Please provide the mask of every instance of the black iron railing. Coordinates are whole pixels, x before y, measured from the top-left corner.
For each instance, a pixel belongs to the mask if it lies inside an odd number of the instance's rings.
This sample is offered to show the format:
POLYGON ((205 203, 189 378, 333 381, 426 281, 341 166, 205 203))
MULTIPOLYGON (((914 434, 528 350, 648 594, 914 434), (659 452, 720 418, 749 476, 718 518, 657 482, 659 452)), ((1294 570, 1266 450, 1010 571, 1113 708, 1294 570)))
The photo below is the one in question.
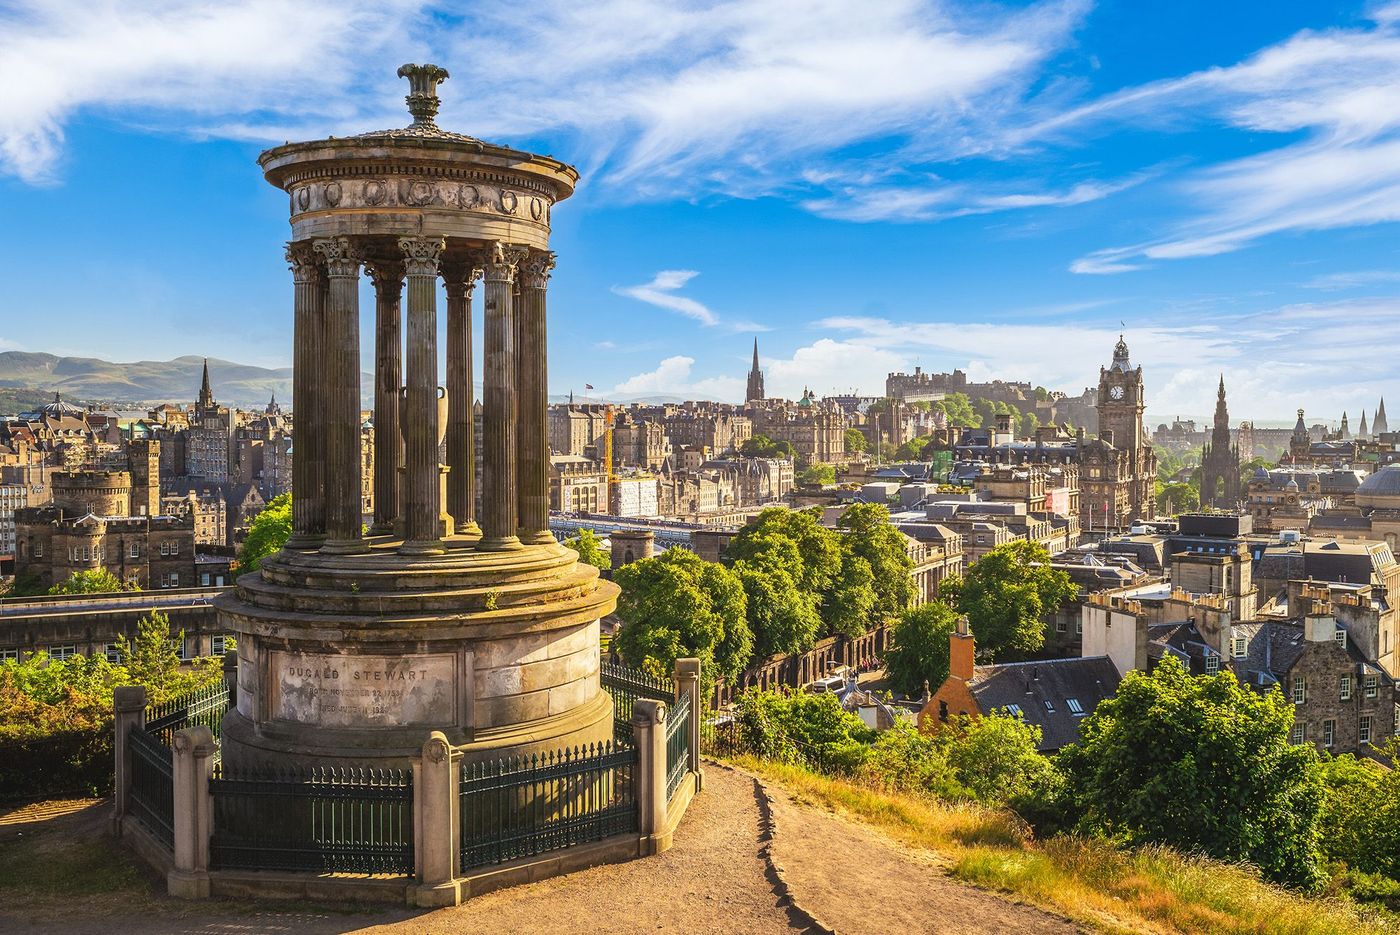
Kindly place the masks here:
POLYGON ((701 751, 704 755, 719 757, 736 756, 747 752, 738 723, 731 718, 717 716, 702 719, 700 727, 701 751))
POLYGON ((228 708, 229 700, 227 688, 221 682, 147 708, 145 729, 168 747, 172 744, 174 733, 183 728, 195 725, 208 726, 217 738, 219 734, 221 722, 228 708))
POLYGON ((690 751, 690 736, 689 721, 691 714, 689 694, 683 694, 669 713, 666 728, 667 775, 666 786, 666 795, 668 803, 674 795, 689 767, 690 751))
POLYGON ((460 865, 462 870, 519 859, 638 830, 638 807, 633 784, 638 751, 627 745, 606 743, 548 754, 509 758, 463 766, 459 789, 461 846, 460 865))
POLYGON ((249 869, 410 875, 414 869, 412 772, 408 770, 326 766, 295 769, 238 771, 219 765, 210 784, 213 797, 213 828, 210 856, 214 869, 249 869))
POLYGON ((668 679, 659 679, 637 670, 604 661, 601 665, 600 680, 602 686, 612 698, 614 703, 614 739, 623 742, 632 740, 631 720, 633 704, 639 698, 658 700, 671 703, 675 695, 674 683, 668 679))
POLYGON ((159 840, 169 848, 173 848, 173 770, 172 750, 155 736, 133 724, 127 733, 127 744, 130 750, 131 770, 128 810, 159 840))

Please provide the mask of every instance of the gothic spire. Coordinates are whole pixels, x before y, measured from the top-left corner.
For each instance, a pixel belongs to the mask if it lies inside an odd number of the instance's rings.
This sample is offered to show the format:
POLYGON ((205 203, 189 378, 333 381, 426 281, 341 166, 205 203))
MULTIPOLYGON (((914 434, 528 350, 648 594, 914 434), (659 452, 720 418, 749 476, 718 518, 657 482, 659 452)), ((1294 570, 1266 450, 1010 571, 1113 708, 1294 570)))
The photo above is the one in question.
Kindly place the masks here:
POLYGON ((209 372, 208 359, 205 358, 203 364, 202 382, 197 404, 197 408, 201 410, 208 409, 213 407, 213 399, 209 372))
POLYGON ((1383 433, 1389 433, 1389 428, 1385 408, 1384 398, 1382 396, 1374 415, 1371 426, 1372 433, 1377 436, 1383 433))

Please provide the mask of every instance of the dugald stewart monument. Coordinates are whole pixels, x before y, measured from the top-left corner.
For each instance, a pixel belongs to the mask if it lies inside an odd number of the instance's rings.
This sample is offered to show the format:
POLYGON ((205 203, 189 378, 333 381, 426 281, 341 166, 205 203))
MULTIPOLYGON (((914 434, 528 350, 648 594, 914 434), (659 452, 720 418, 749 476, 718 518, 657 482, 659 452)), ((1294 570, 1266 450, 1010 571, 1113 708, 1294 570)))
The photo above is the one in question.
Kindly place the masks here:
POLYGON ((294 284, 294 402, 297 428, 293 480, 293 531, 286 547, 218 600, 218 614, 238 645, 237 703, 223 725, 224 760, 231 764, 295 761, 406 763, 434 728, 470 761, 600 741, 612 736, 613 703, 599 685, 599 619, 614 609, 618 589, 554 539, 548 524, 546 301, 554 255, 549 249, 551 213, 573 190, 578 172, 556 159, 501 147, 437 127, 437 86, 449 73, 436 65, 405 65, 413 123, 406 128, 279 146, 258 159, 268 181, 289 195, 291 234, 286 253, 294 284), (374 524, 362 531, 360 480, 359 280, 369 274, 375 288, 374 524), (475 476, 473 340, 483 340, 482 477, 475 476), (439 374, 437 285, 446 290, 446 374, 439 374), (472 302, 481 293, 485 335, 472 334, 472 302))

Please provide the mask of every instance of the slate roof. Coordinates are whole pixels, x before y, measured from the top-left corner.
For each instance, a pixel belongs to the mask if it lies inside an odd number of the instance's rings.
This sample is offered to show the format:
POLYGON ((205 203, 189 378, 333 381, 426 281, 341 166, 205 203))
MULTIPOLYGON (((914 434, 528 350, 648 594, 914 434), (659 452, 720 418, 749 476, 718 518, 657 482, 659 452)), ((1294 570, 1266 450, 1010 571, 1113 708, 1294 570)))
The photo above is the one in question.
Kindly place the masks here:
POLYGON ((1114 694, 1120 680, 1117 670, 1107 656, 1045 660, 976 666, 969 687, 982 714, 1004 709, 1019 715, 1042 730, 1041 751, 1053 751, 1078 741, 1080 721, 1097 707, 1098 703, 1114 694), (1069 703, 1072 698, 1079 704, 1082 713, 1074 714, 1069 703))

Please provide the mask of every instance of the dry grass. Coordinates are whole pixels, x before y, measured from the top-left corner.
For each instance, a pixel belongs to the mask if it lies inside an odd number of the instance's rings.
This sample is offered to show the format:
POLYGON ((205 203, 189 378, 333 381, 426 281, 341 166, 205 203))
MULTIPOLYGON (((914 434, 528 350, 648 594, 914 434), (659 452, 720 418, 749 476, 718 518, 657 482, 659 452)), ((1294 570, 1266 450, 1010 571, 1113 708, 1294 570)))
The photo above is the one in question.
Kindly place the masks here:
POLYGON ((1125 850, 1099 840, 1062 837, 1035 843, 1020 818, 1006 811, 886 792, 798 768, 742 757, 735 763, 781 785, 794 797, 870 823, 898 841, 936 854, 953 876, 987 889, 999 890, 1103 931, 1115 933, 1200 933, 1212 935, 1364 935, 1400 932, 1395 921, 1340 900, 1308 898, 1266 883, 1247 869, 1160 848, 1125 850))

